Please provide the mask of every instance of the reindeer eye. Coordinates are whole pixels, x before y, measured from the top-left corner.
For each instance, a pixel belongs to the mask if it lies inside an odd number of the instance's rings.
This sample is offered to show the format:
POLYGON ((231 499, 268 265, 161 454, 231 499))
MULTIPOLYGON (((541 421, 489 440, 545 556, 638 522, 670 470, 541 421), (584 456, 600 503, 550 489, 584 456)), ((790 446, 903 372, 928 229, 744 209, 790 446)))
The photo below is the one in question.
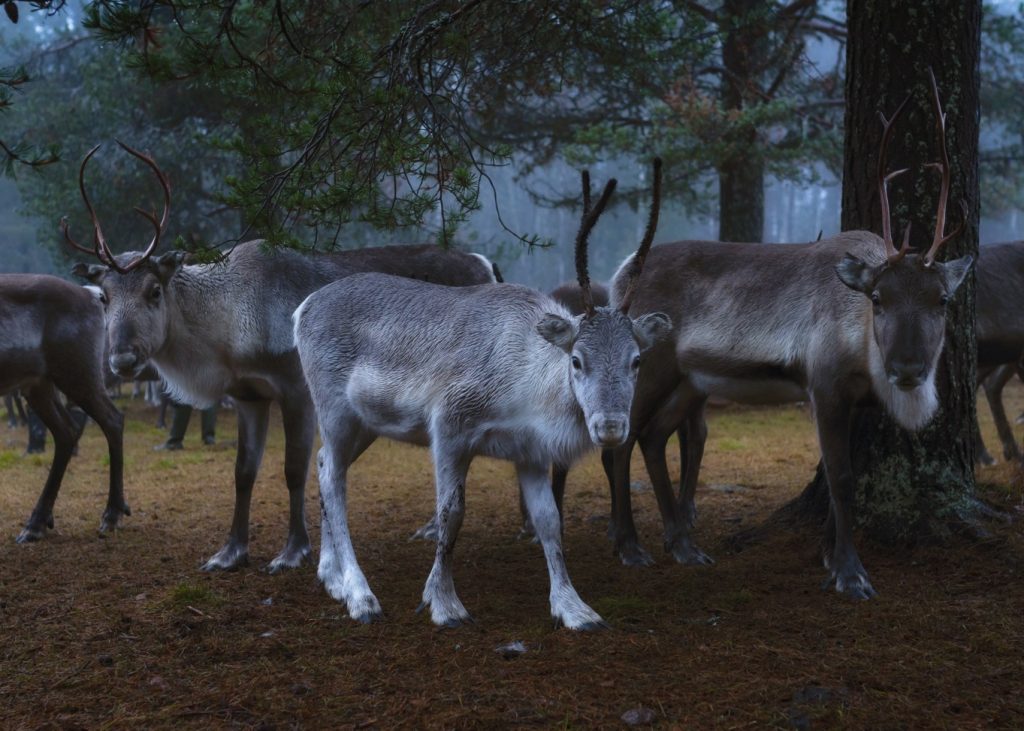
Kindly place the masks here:
POLYGON ((871 302, 876 306, 881 304, 881 300, 880 296, 878 292, 873 292, 870 296, 871 302))
POLYGON ((942 306, 946 306, 948 304, 949 300, 950 299, 948 295, 942 295, 939 301, 942 306))
POLYGON ((161 291, 159 286, 155 286, 151 291, 149 296, 152 301, 155 302, 159 300, 161 295, 161 291))
POLYGON ((101 292, 99 296, 99 301, 100 301, 102 305, 106 306, 108 303, 108 298, 105 292, 101 292))
POLYGON ((637 370, 639 368, 640 364, 640 356, 638 355, 634 357, 632 361, 631 366, 633 370, 637 370))
POLYGON ((582 364, 579 358, 573 355, 571 360, 572 366, 575 370, 582 370, 582 364))

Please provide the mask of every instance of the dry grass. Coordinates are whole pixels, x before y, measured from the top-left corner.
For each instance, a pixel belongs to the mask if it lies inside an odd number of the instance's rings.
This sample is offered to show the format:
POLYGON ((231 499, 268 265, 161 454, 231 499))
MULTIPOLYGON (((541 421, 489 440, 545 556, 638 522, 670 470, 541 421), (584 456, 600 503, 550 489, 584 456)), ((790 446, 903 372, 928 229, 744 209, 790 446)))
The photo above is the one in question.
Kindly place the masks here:
MULTIPOLYGON (((184 453, 151 452, 163 438, 139 403, 123 402, 129 413, 126 493, 134 512, 116 535, 100 539, 95 531, 105 499, 105 447, 97 428, 88 427, 56 508, 57 530, 37 545, 19 546, 12 542, 42 486, 50 458, 22 457, 24 432, 0 433, 0 627, 0 725, 4 728, 178 728, 182 727, 343 728, 538 726, 548 728, 622 727, 621 714, 640 705, 652 709, 657 727, 702 728, 782 727, 965 728, 1024 727, 1022 537, 1019 525, 995 525, 993 541, 903 551, 862 542, 862 557, 881 596, 858 605, 817 588, 823 577, 815 532, 783 532, 737 555, 729 552, 728 536, 758 522, 799 491, 812 474, 817 452, 811 421, 802 409, 722 410, 713 414, 699 500, 699 541, 719 562, 711 568, 679 567, 658 550, 658 565, 642 571, 620 567, 603 535, 608 498, 596 456, 571 474, 567 498, 566 537, 569 567, 580 594, 611 622, 612 630, 584 636, 550 628, 544 561, 538 546, 516 541, 518 519, 512 471, 504 464, 479 459, 470 475, 467 516, 456 552, 456 581, 463 601, 479 622, 475 627, 440 631, 414 612, 432 559, 432 546, 405 539, 432 512, 432 478, 426 451, 380 441, 358 462, 351 479, 353 533, 361 563, 386 612, 385 622, 359 627, 318 587, 313 566, 276 577, 257 571, 284 544, 286 517, 281 429, 275 425, 253 501, 252 569, 208 576, 197 569, 226 536, 232 502, 233 448, 201 448, 194 423, 184 453), (504 660, 494 648, 521 639, 529 650, 517 659, 504 660)), ((1010 509, 1021 500, 1020 481, 1005 464, 981 472, 986 497, 1010 509)), ((638 528, 648 549, 659 549, 660 524, 652 492, 635 495, 638 528)), ((315 475, 306 499, 315 546, 318 542, 315 475)), ((1008 390, 1010 413, 1024 406, 1024 390, 1008 390)), ((221 418, 220 437, 234 438, 231 413, 221 418)), ((990 421, 984 422, 985 436, 996 444, 990 421)), ((637 461, 633 479, 646 479, 637 461)))

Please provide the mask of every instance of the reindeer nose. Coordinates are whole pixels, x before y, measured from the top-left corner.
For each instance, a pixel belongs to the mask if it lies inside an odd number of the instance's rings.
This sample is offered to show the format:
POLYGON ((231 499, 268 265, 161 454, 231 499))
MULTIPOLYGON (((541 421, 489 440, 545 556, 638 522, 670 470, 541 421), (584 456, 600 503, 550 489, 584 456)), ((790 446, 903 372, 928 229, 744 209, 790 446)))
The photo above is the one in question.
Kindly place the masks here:
POLYGON ((915 360, 909 361, 893 360, 890 365, 888 375, 889 382, 903 390, 911 390, 921 385, 927 374, 927 365, 922 361, 915 360))
POLYGON ((595 443, 602 447, 613 447, 621 445, 625 440, 628 433, 628 419, 623 416, 602 417, 595 418, 592 429, 592 437, 595 443))
POLYGON ((132 352, 126 352, 110 355, 109 362, 112 371, 119 375, 125 376, 132 374, 138 361, 137 356, 132 352))

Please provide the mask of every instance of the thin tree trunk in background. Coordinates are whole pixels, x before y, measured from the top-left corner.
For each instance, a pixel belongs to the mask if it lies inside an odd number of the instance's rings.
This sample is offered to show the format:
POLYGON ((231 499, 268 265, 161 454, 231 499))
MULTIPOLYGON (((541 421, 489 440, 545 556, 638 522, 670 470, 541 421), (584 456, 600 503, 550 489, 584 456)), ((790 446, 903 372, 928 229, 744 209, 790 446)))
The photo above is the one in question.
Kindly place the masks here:
MULTIPOLYGON (((751 126, 745 126, 734 131, 728 140, 729 155, 719 163, 719 239, 723 241, 748 242, 760 242, 763 236, 764 220, 764 165, 757 142, 757 130, 751 126)), ((727 73, 722 79, 721 98, 723 108, 728 111, 744 109, 749 90, 744 88, 744 82, 753 83, 766 55, 766 33, 757 17, 769 11, 769 5, 761 0, 724 0, 720 14, 729 24, 724 30, 722 61, 727 73)))
MULTIPOLYGON (((890 116, 909 93, 913 97, 898 125, 889 153, 890 168, 911 168, 890 187, 895 239, 912 220, 912 246, 927 250, 934 232, 939 186, 937 173, 921 166, 938 158, 936 120, 929 99, 928 67, 934 70, 947 116, 946 127, 952 179, 947 218, 947 232, 961 221, 960 199, 967 203, 968 219, 964 233, 947 244, 937 258, 947 260, 970 253, 977 256, 979 212, 978 153, 979 119, 979 64, 981 0, 933 0, 927 3, 892 3, 875 0, 847 0, 848 29, 842 229, 881 232, 881 214, 877 191, 876 170, 881 133, 878 111, 890 116)), ((870 536, 890 542, 905 542, 944 535, 975 513, 973 424, 975 409, 976 345, 974 331, 974 278, 973 273, 956 294, 948 310, 946 342, 937 377, 941 407, 933 423, 914 436, 900 428, 879 409, 865 409, 855 416, 851 448, 858 480, 857 499, 858 522, 870 536)), ((828 505, 828 487, 820 465, 815 477, 792 507, 805 514, 824 515, 828 505)))

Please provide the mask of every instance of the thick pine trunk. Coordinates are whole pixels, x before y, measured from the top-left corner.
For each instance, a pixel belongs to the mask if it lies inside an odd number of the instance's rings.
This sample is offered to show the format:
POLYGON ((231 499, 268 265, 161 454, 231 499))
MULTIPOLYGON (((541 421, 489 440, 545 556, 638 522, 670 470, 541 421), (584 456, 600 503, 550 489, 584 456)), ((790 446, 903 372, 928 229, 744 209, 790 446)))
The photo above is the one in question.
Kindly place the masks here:
MULTIPOLYGON (((764 163, 759 151, 756 129, 747 124, 731 130, 727 142, 728 154, 718 164, 719 188, 719 239, 723 241, 744 242, 760 242, 763 236, 764 216, 764 163)), ((766 56, 766 33, 763 25, 770 6, 762 0, 725 0, 719 15, 729 23, 723 30, 722 60, 726 73, 722 79, 721 98, 723 108, 728 111, 739 111, 745 108, 750 90, 743 87, 745 83, 754 84, 766 56)))
MULTIPOLYGON (((878 111, 890 116, 908 93, 913 97, 897 127, 889 152, 890 170, 909 166, 911 170, 891 185, 894 239, 912 221, 911 245, 927 250, 934 230, 939 174, 921 167, 938 158, 936 119, 929 102, 928 67, 935 72, 947 117, 946 124, 952 179, 946 230, 952 230, 962 219, 960 200, 966 201, 968 218, 964 232, 946 245, 938 258, 945 261, 969 253, 977 256, 979 209, 978 159, 980 0, 933 0, 927 3, 891 3, 878 0, 849 0, 842 228, 881 231, 881 212, 877 193, 876 170, 881 132, 878 111)), ((889 542, 904 542, 945 535, 952 526, 970 519, 975 507, 973 422, 975 407, 974 275, 969 276, 948 309, 946 341, 938 376, 941 409, 932 423, 916 435, 904 431, 879 409, 862 409, 855 417, 851 446, 857 480, 857 521, 870 536, 889 542)), ((789 511, 820 516, 828 509, 828 489, 820 463, 817 474, 789 511)))

